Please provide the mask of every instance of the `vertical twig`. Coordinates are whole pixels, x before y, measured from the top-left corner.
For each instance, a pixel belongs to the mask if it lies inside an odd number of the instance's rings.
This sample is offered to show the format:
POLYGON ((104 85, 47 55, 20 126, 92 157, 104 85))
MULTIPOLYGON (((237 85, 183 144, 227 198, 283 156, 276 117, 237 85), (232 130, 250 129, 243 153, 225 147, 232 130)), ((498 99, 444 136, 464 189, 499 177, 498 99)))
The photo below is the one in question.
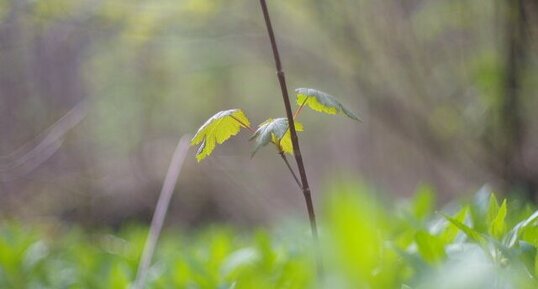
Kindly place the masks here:
POLYGON ((153 216, 149 233, 139 265, 137 274, 133 289, 144 289, 145 281, 155 249, 166 215, 173 192, 190 144, 189 145, 190 135, 184 135, 181 138, 175 150, 165 178, 153 216))
MULTIPOLYGON (((303 161, 299 146, 298 139, 294 123, 294 119, 285 78, 276 41, 273 30, 266 2, 266 0, 260 0, 260 2, 269 38, 271 45, 276 68, 277 75, 280 86, 289 126, 294 155, 298 168, 301 180, 303 194, 306 202, 311 229, 315 244, 315 246, 319 247, 318 234, 315 214, 311 194, 303 161)), ((321 273, 322 269, 322 263, 320 253, 317 256, 317 263, 318 273, 321 273)))

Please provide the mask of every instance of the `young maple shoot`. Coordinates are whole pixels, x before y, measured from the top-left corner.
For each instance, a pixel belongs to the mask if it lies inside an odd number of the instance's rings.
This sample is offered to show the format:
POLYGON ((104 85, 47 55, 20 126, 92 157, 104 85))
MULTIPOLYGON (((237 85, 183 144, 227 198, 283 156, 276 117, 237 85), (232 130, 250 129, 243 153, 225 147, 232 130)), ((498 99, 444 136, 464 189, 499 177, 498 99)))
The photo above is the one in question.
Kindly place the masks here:
MULTIPOLYGON (((250 125, 250 121, 241 109, 229 109, 231 110, 220 111, 207 120, 199 129, 191 141, 191 145, 200 145, 196 155, 197 160, 201 161, 211 154, 217 145, 223 143, 240 132, 241 128, 246 128, 253 134, 250 139, 255 141, 254 148, 252 152, 252 157, 262 147, 272 143, 280 154, 293 154, 293 149, 288 122, 287 118, 281 118, 269 119, 260 124, 255 131, 250 125)), ((315 111, 330 114, 342 114, 352 119, 359 121, 358 117, 332 96, 321 91, 309 88, 300 88, 296 90, 296 98, 298 107, 294 114, 294 120, 297 118, 305 105, 315 111)), ((296 131, 304 131, 302 123, 295 121, 295 127, 296 131)))
MULTIPOLYGON (((235 109, 219 112, 208 120, 199 130, 193 139, 192 144, 201 144, 196 155, 198 162, 211 154, 217 144, 222 143, 239 132, 242 127, 249 129, 254 135, 250 138, 255 140, 255 145, 252 156, 262 147, 270 143, 274 144, 294 179, 304 195, 315 247, 319 249, 318 233, 316 217, 307 176, 298 140, 297 131, 303 131, 303 126, 295 120, 306 105, 316 111, 331 114, 341 113, 355 120, 360 119, 333 97, 326 93, 314 89, 300 88, 296 90, 296 101, 299 106, 293 114, 285 77, 274 31, 271 22, 266 0, 259 0, 266 26, 275 65, 277 76, 286 113, 286 118, 269 119, 261 124, 256 130, 250 127, 250 122, 241 109, 235 109), (297 166, 299 178, 287 159, 286 153, 294 155, 297 166)), ((317 271, 320 278, 323 274, 323 262, 320 254, 316 254, 317 271)))

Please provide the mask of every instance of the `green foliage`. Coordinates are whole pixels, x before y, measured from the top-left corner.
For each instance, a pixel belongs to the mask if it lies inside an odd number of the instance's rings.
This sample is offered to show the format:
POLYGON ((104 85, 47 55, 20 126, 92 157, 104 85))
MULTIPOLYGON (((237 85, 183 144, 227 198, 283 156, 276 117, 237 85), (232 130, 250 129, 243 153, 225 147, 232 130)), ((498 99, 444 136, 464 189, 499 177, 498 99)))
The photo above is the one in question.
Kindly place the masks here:
MULTIPOLYGON (((285 118, 279 118, 275 119, 269 119, 264 122, 260 124, 258 128, 254 134, 251 139, 255 139, 255 146, 252 155, 254 155, 261 147, 265 146, 271 142, 275 144, 280 152, 291 153, 293 152, 293 147, 291 141, 291 136, 288 125, 288 120, 285 118)), ((294 122, 296 131, 303 131, 304 129, 302 124, 296 121, 294 122)))
POLYGON ((494 195, 492 194, 489 208, 488 213, 488 230, 489 234, 498 239, 503 236, 506 231, 506 224, 505 220, 507 212, 506 201, 505 199, 499 208, 498 203, 494 195))
POLYGON ((433 211, 435 207, 435 194, 433 190, 430 186, 423 185, 418 188, 413 200, 412 204, 412 208, 413 214, 417 219, 422 220, 426 219, 433 211))
MULTIPOLYGON (((201 143, 196 155, 197 160, 200 161, 210 155, 215 148, 216 144, 221 144, 239 132, 241 127, 244 127, 253 130, 250 126, 250 122, 241 109, 229 109, 231 110, 221 111, 213 116, 202 125, 190 143, 196 145, 201 143)), ((261 123, 251 137, 251 140, 255 140, 254 148, 252 152, 252 157, 262 147, 270 143, 274 143, 278 151, 290 154, 294 153, 287 118, 270 118, 264 122, 261 123)), ((295 131, 304 131, 304 126, 296 120, 304 104, 310 107, 314 110, 330 114, 343 113, 352 119, 359 120, 356 116, 333 97, 323 92, 312 89, 301 88, 296 90, 298 92, 297 99, 299 107, 294 115, 295 131)))
POLYGON ((214 115, 203 124, 192 139, 191 144, 196 145, 201 143, 196 155, 197 160, 200 161, 211 154, 217 143, 221 144, 239 132, 241 127, 249 127, 250 122, 241 109, 229 109, 231 110, 221 111, 214 115))
MULTIPOLYGON (((484 243, 485 241, 484 237, 477 231, 474 229, 466 225, 463 221, 447 216, 445 216, 446 219, 460 230, 471 240, 480 243, 484 243)), ((467 210, 466 208, 465 211, 467 210)))
POLYGON ((415 236, 415 241, 418 248, 419 253, 427 262, 432 263, 436 263, 442 261, 446 256, 442 239, 427 232, 428 231, 420 230, 415 236))
POLYGON ((440 236, 443 241, 445 245, 447 245, 453 242, 454 242, 460 231, 460 229, 457 225, 453 224, 454 222, 459 223, 459 224, 464 222, 468 214, 468 207, 463 207, 456 215, 451 218, 454 221, 447 223, 447 224, 444 230, 440 235, 440 236))
MULTIPOLYGON (((239 231, 221 226, 216 226, 197 232, 180 232, 166 231, 159 244, 147 281, 147 289, 182 288, 214 289, 284 288, 295 289, 320 288, 361 288, 378 289, 411 288, 415 289, 440 288, 445 289, 538 288, 538 212, 524 210, 520 202, 498 201, 493 197, 464 204, 459 208, 442 209, 444 217, 434 213, 432 190, 425 187, 420 188, 410 202, 395 207, 375 197, 380 195, 363 185, 346 184, 333 187, 324 203, 321 233, 322 252, 326 266, 324 283, 317 282, 308 228, 294 224, 279 225, 275 230, 239 231), (479 220, 489 226, 475 227, 479 220)), ((116 232, 84 233, 78 229, 58 226, 24 226, 16 223, 0 222, 0 288, 128 288, 133 281, 147 232, 146 228, 131 226, 116 232)))
POLYGON ((316 111, 325 113, 329 114, 333 114, 342 113, 351 118, 358 121, 359 119, 354 113, 349 110, 342 104, 332 96, 324 92, 317 90, 309 88, 299 88, 295 90, 297 94, 297 103, 302 106, 305 105, 316 111))
MULTIPOLYGON (((104 232, 96 234, 83 233, 78 230, 68 230, 56 228, 40 227, 29 228, 13 223, 2 223, 0 227, 0 288, 57 288, 128 289, 134 279, 147 231, 141 227, 129 227, 113 234, 104 232), (52 229, 56 230, 53 235, 49 235, 52 229)), ((276 243, 273 236, 261 231, 250 236, 222 227, 214 227, 188 236, 171 232, 164 234, 156 253, 155 261, 150 270, 147 287, 153 289, 176 288, 198 288, 202 289, 229 288, 307 288, 312 287, 314 271, 307 253, 304 248, 294 249, 283 242, 276 243)))

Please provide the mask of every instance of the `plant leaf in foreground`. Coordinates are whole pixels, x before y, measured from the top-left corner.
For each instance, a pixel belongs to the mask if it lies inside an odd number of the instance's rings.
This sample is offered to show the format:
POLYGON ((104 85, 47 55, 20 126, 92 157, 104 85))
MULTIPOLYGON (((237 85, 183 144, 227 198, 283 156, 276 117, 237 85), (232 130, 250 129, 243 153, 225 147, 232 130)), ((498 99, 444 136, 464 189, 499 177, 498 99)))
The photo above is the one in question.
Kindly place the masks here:
POLYGON ((196 154, 197 161, 200 161, 211 154, 217 144, 221 144, 239 132, 242 127, 248 127, 251 123, 242 110, 238 109, 229 109, 231 110, 221 111, 214 115, 203 124, 191 141, 191 145, 201 144, 196 154))
MULTIPOLYGON (((277 146, 280 151, 291 154, 293 151, 293 147, 291 141, 291 137, 290 132, 288 128, 288 120, 285 118, 278 118, 274 119, 269 119, 264 122, 260 124, 258 128, 254 134, 251 139, 255 139, 255 146, 252 155, 253 155, 262 147, 272 142, 277 146)), ((302 124, 296 121, 295 126, 296 131, 303 131, 304 129, 302 124)))
POLYGON ((306 105, 313 110, 324 113, 331 114, 343 113, 350 118, 359 121, 361 120, 358 117, 335 98, 327 93, 315 89, 307 88, 299 88, 295 90, 297 94, 297 103, 302 106, 302 105, 306 105))

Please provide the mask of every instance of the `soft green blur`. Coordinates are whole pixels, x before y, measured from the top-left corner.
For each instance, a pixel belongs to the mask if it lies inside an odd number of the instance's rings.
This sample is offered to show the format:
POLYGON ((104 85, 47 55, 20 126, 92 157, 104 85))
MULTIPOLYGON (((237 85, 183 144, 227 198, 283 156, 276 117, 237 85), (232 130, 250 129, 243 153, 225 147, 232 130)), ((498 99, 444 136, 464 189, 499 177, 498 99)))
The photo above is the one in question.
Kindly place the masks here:
MULTIPOLYGON (((436 213, 432 189, 421 187, 413 198, 393 205, 386 202, 373 190, 364 185, 349 183, 334 186, 325 204, 321 229, 321 250, 314 248, 307 227, 294 222, 283 223, 269 230, 240 231, 222 226, 215 226, 186 235, 181 232, 170 230, 164 234, 149 274, 148 288, 342 288, 398 289, 403 288, 444 288, 448 289, 537 288, 538 211, 515 200, 508 200, 506 207, 486 190, 479 191, 475 197, 462 205, 453 204, 436 213), (324 269, 321 279, 315 270, 314 254, 322 254, 324 269), (498 231, 490 231, 499 226, 505 229, 498 231)), ((142 226, 128 226, 118 232, 83 232, 73 227, 64 227, 57 224, 43 224, 26 225, 15 222, 4 222, 0 228, 0 287, 8 288, 127 288, 133 280, 147 231, 142 226)))

